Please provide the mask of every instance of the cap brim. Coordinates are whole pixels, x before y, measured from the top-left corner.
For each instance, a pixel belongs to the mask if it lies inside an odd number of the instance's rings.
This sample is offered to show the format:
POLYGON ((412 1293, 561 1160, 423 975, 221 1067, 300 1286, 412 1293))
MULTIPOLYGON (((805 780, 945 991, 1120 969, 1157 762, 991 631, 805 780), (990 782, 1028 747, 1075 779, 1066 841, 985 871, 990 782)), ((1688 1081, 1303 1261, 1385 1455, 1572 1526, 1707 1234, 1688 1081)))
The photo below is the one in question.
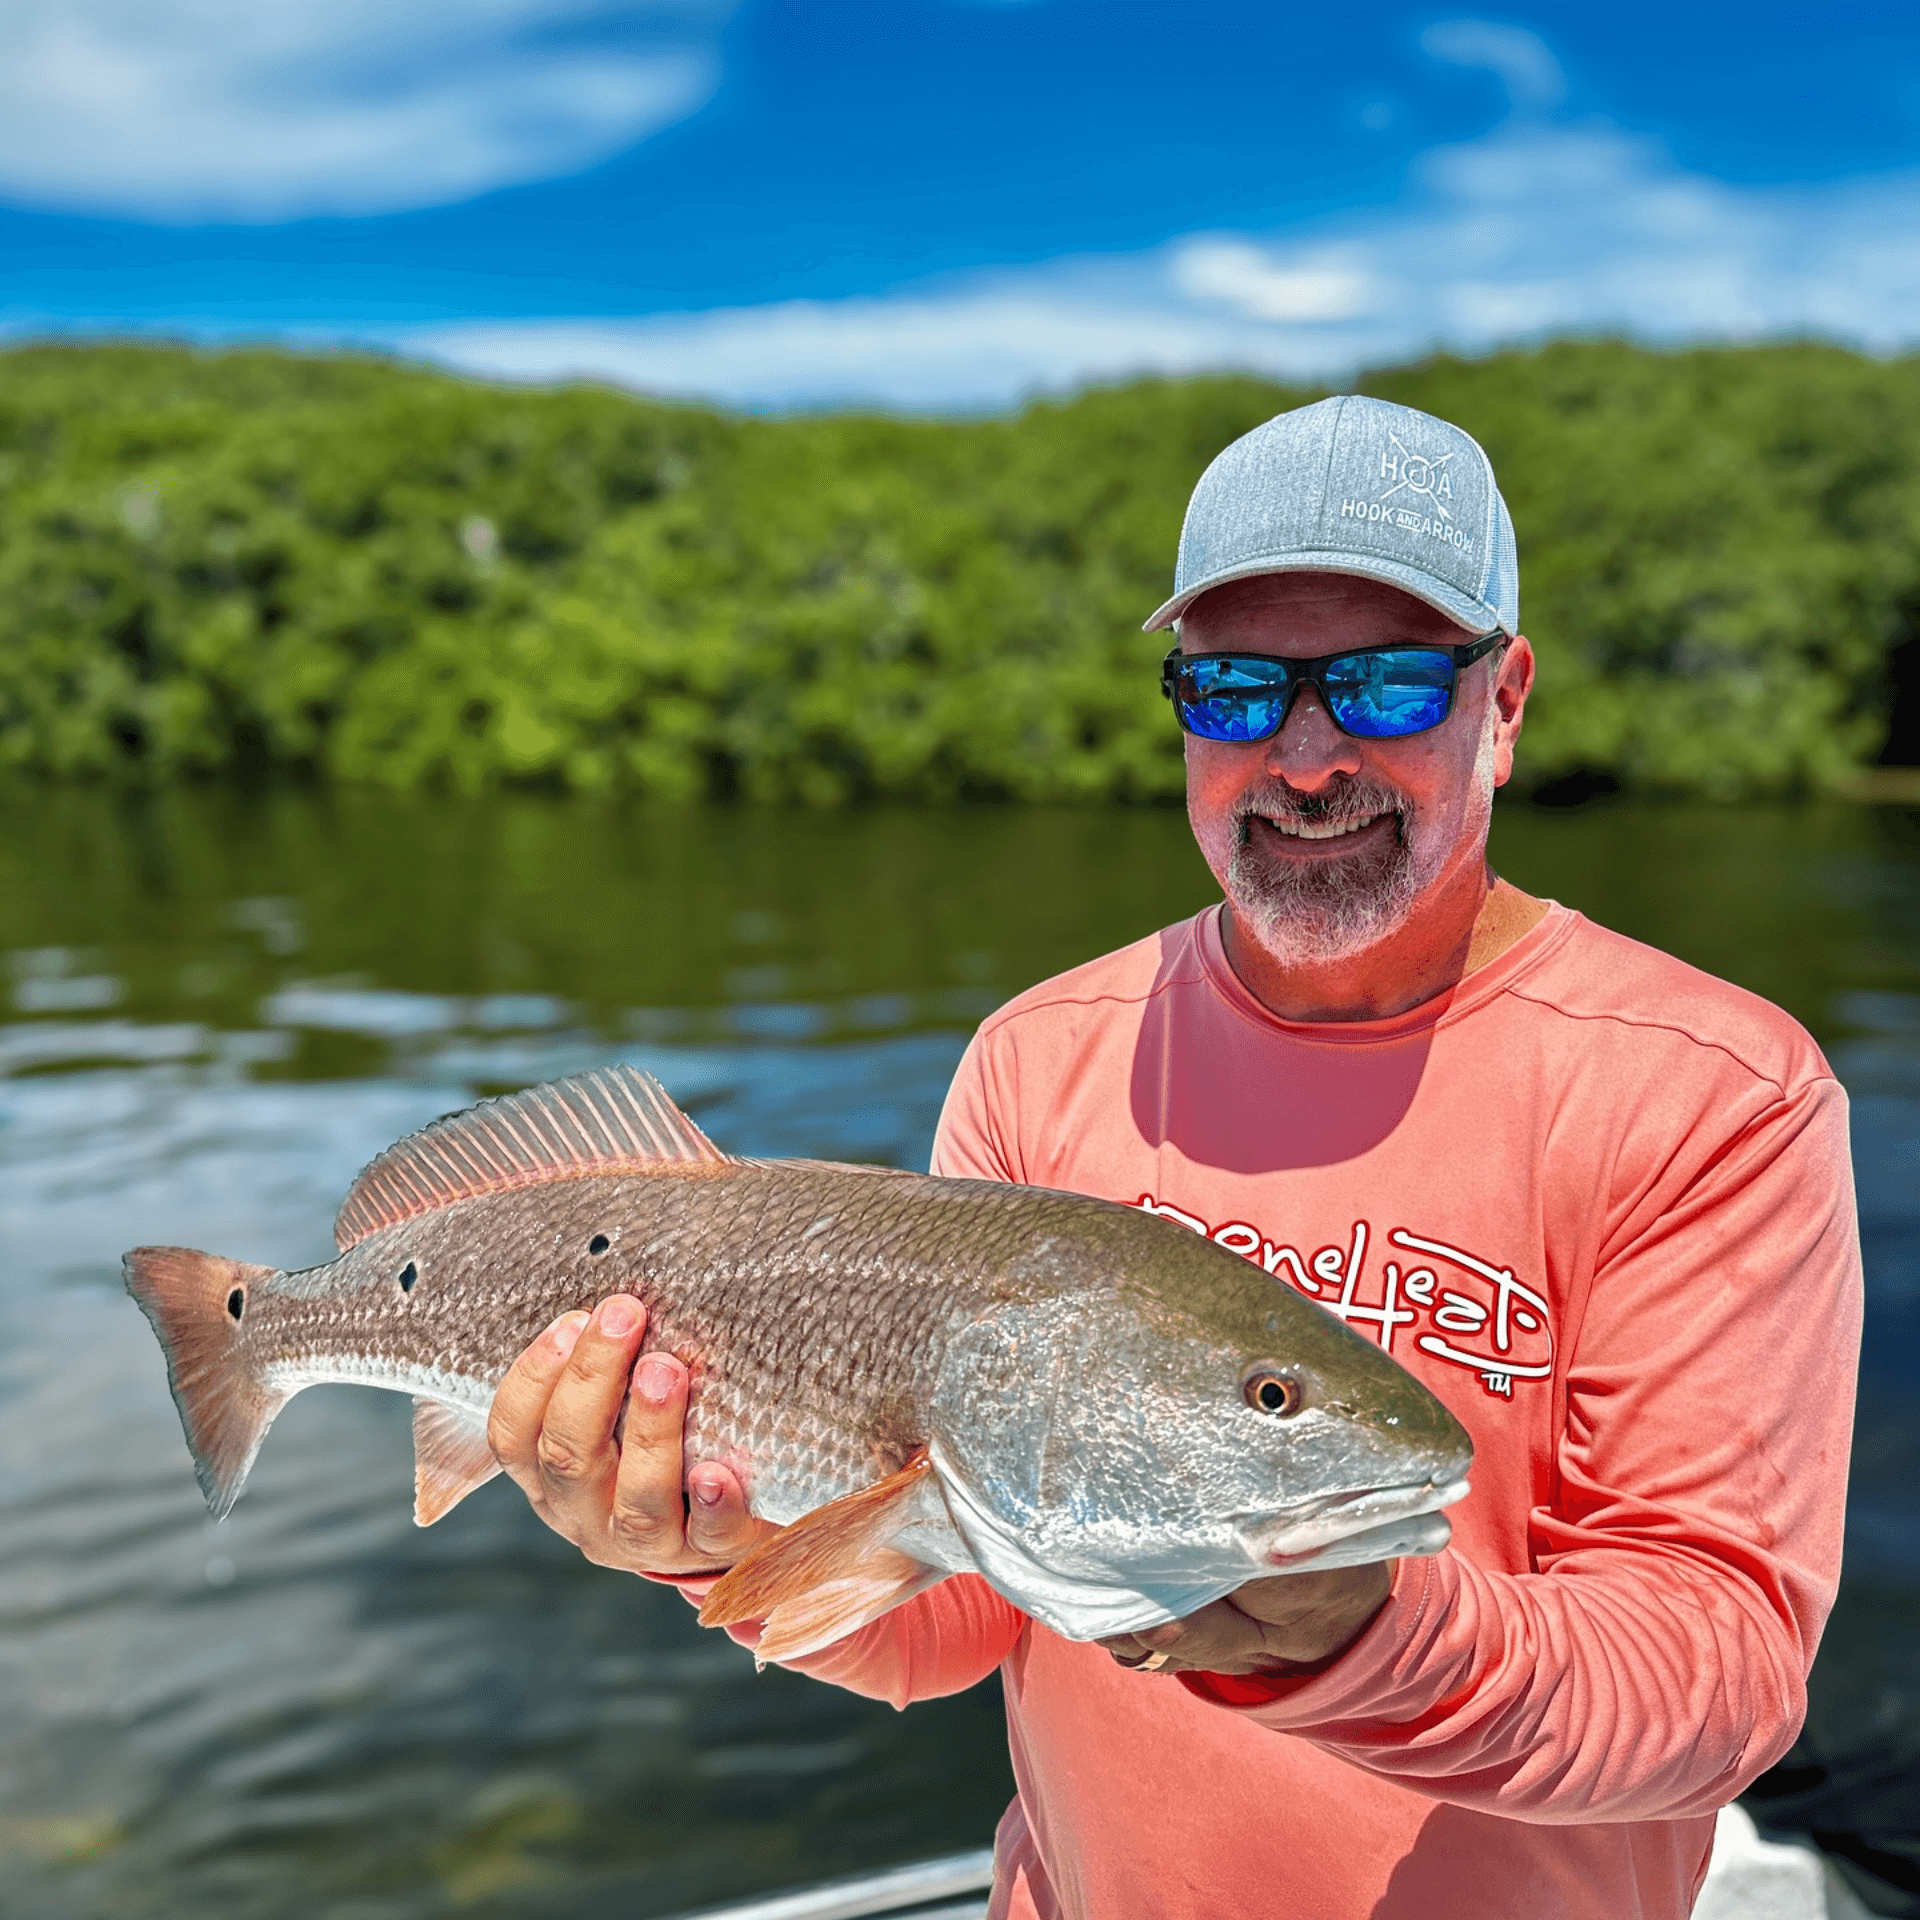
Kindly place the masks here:
POLYGON ((1238 580, 1292 572, 1333 573, 1376 580, 1411 594, 1475 636, 1506 630, 1496 609, 1423 571, 1382 558, 1339 553, 1295 552, 1245 561, 1207 576, 1165 602, 1142 626, 1149 633, 1169 627, 1200 597, 1215 588, 1238 580))

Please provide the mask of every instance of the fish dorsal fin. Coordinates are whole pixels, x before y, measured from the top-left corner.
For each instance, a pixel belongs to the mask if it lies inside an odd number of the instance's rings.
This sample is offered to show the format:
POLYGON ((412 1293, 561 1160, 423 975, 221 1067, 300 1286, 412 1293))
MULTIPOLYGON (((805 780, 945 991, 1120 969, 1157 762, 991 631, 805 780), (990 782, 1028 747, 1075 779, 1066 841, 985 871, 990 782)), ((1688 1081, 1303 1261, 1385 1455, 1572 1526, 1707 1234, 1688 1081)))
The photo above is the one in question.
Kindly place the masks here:
POLYGON ((890 1544, 902 1529, 921 1517, 921 1496, 931 1483, 932 1463, 923 1448, 903 1468, 881 1481, 812 1511, 754 1549, 716 1584, 698 1613, 701 1625, 728 1625, 757 1620, 765 1623, 756 1651, 765 1660, 795 1659, 832 1644, 946 1577, 945 1569, 930 1565, 890 1544))
POLYGON ((653 1075, 624 1064, 529 1088, 439 1120, 387 1149, 361 1171, 334 1223, 336 1244, 342 1253, 382 1228, 479 1195, 606 1174, 715 1172, 735 1166, 674 1103, 653 1075))
POLYGON ((420 1527, 430 1526, 472 1492, 503 1471, 487 1442, 486 1417, 424 1397, 415 1397, 413 1419, 416 1471, 415 1521, 420 1527))

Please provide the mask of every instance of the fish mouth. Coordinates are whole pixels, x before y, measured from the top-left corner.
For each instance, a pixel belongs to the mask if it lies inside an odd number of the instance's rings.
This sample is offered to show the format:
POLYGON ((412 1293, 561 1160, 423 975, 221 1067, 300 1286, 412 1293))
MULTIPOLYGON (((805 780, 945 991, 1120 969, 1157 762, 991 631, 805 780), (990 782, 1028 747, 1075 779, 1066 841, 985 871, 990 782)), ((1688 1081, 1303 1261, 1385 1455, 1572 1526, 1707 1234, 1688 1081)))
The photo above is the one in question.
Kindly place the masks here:
MULTIPOLYGON (((1427 1479, 1418 1482, 1349 1491, 1304 1501, 1277 1514, 1246 1517, 1235 1525, 1236 1536, 1257 1564, 1299 1570, 1308 1562, 1320 1566, 1349 1563, 1345 1555, 1334 1558, 1332 1550, 1366 1535, 1403 1532, 1395 1523, 1421 1520, 1457 1503, 1469 1490, 1465 1478, 1427 1479)), ((1438 1544, 1444 1544, 1447 1529, 1445 1521, 1438 1521, 1438 1544)), ((1423 1539, 1437 1530, 1431 1526, 1407 1535, 1423 1539)), ((1412 1552, 1414 1547, 1387 1548, 1387 1552, 1412 1552)))

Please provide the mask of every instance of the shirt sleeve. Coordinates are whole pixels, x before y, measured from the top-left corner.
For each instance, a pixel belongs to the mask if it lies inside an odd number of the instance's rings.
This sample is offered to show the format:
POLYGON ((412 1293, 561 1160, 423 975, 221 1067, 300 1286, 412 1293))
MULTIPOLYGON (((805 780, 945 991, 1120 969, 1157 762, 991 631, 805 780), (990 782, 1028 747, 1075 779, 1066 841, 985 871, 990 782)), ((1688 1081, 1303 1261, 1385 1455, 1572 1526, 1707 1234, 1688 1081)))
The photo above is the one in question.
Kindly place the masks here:
POLYGON ((1842 1090, 1825 1078, 1779 1100, 1713 1154, 1600 1262, 1568 1374, 1568 1404, 1551 1484, 1530 1517, 1530 1572, 1485 1571, 1457 1551, 1402 1564, 1387 1606, 1345 1656, 1314 1677, 1257 1683, 1184 1675, 1193 1694, 1439 1800, 1530 1822, 1605 1822, 1702 1815, 1723 1806, 1787 1749, 1805 1714, 1807 1672, 1837 1586, 1862 1293, 1842 1090))
POLYGON ((1002 1082, 1011 1073, 1011 1063, 999 1059, 986 1027, 975 1034, 957 1067, 944 1103, 931 1155, 930 1171, 936 1175, 1020 1183, 1023 1179, 1018 1144, 1001 1117, 1018 1111, 1002 1082))
MULTIPOLYGON (((1025 1617, 975 1573, 950 1577, 926 1593, 880 1617, 861 1630, 813 1654, 780 1665, 901 1709, 915 1702, 945 1696, 973 1686, 997 1668, 1015 1646, 1026 1625, 1025 1617)), ((726 1630, 740 1643, 752 1648, 758 1637, 758 1625, 750 1623, 726 1630)))

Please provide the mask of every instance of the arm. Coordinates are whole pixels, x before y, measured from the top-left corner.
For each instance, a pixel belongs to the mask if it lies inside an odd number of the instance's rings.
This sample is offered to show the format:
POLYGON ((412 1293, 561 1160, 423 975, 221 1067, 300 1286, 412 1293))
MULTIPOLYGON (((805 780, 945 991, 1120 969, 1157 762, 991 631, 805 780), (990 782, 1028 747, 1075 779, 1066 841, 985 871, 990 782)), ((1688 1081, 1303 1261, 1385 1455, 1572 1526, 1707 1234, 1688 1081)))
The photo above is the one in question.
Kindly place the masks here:
POLYGON ((1805 1679, 1837 1581, 1860 1308, 1860 1276, 1847 1161, 1844 1095, 1824 1080, 1773 1106, 1601 1260, 1568 1378, 1568 1409, 1553 1480, 1531 1518, 1533 1573, 1486 1572, 1456 1552, 1402 1565, 1386 1607, 1339 1661, 1307 1678, 1184 1676, 1191 1692, 1439 1800, 1534 1822, 1618 1821, 1704 1814, 1727 1802, 1788 1747, 1805 1713, 1805 1679))

